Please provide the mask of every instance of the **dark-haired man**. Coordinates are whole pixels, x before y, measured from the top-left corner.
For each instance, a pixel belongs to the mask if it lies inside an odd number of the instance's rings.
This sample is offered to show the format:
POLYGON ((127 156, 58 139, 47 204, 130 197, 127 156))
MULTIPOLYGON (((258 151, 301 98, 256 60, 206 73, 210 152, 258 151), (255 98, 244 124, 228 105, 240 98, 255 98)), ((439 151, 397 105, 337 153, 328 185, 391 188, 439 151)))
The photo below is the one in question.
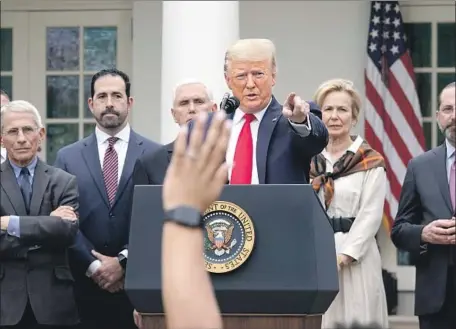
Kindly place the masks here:
POLYGON ((97 122, 95 132, 86 138, 59 150, 55 165, 76 176, 79 184, 80 204, 80 230, 71 254, 72 267, 76 278, 76 296, 83 327, 88 329, 97 328, 121 329, 135 328, 132 316, 133 309, 123 289, 124 274, 128 255, 128 243, 130 220, 129 215, 130 203, 133 186, 131 177, 136 159, 145 152, 158 149, 159 145, 141 136, 133 131, 128 123, 127 118, 133 104, 133 99, 130 94, 130 82, 127 74, 115 69, 101 71, 94 75, 91 82, 91 96, 88 101, 89 108, 97 122))
POLYGON ((445 137, 445 141, 440 145, 412 159, 408 165, 402 188, 398 210, 391 234, 392 240, 396 247, 410 253, 416 268, 415 313, 419 318, 420 329, 456 329, 456 172, 456 84, 453 82, 444 87, 439 96, 439 108, 436 114, 439 127, 445 137))

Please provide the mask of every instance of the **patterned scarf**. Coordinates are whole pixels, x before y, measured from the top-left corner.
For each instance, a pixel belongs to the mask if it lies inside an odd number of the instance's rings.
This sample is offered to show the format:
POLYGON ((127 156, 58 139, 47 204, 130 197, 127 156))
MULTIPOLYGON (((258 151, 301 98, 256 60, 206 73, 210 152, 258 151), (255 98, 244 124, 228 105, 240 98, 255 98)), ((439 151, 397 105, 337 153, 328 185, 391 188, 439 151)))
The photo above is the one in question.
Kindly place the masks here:
MULTIPOLYGON (((324 191, 325 206, 327 210, 332 201, 334 194, 334 180, 340 177, 347 176, 354 173, 379 167, 386 168, 383 156, 379 153, 371 148, 369 144, 364 140, 356 152, 348 151, 333 165, 333 172, 326 172, 326 158, 321 154, 319 154, 312 159, 310 172, 310 176, 312 180, 312 185, 317 194, 322 187, 324 191)), ((356 140, 356 136, 351 136, 352 140, 356 140)))

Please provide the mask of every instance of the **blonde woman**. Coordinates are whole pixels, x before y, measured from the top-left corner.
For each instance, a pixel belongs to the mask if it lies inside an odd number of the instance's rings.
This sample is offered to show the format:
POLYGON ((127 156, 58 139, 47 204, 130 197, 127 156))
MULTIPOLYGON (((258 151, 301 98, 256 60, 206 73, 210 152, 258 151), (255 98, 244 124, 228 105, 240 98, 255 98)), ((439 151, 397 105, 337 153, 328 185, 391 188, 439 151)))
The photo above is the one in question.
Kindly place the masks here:
POLYGON ((329 143, 322 153, 313 158, 310 175, 314 189, 318 194, 333 225, 339 273, 339 293, 323 317, 322 328, 334 328, 339 325, 350 326, 354 324, 369 325, 376 325, 384 328, 388 328, 388 319, 386 297, 383 284, 380 253, 376 243, 375 236, 381 224, 386 188, 386 178, 384 158, 366 143, 361 136, 353 136, 349 133, 358 121, 361 104, 360 96, 350 81, 339 79, 326 81, 317 89, 314 99, 322 111, 322 119, 328 130, 329 136, 329 143))

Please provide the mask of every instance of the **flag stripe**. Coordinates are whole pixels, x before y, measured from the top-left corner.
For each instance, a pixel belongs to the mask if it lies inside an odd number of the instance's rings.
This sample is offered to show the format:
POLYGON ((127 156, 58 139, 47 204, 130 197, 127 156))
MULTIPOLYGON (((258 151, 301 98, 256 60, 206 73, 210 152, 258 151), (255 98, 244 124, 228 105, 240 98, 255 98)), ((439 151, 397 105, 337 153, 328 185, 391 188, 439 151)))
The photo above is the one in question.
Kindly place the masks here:
POLYGON ((371 1, 371 9, 367 48, 367 58, 365 72, 366 111, 365 116, 365 137, 372 147, 384 155, 387 171, 387 194, 385 200, 383 221, 387 231, 391 230, 393 220, 397 212, 403 180, 405 176, 407 165, 412 158, 422 153, 425 149, 425 141, 422 124, 421 111, 416 88, 414 70, 410 54, 405 41, 406 39, 400 8, 398 1, 371 1))

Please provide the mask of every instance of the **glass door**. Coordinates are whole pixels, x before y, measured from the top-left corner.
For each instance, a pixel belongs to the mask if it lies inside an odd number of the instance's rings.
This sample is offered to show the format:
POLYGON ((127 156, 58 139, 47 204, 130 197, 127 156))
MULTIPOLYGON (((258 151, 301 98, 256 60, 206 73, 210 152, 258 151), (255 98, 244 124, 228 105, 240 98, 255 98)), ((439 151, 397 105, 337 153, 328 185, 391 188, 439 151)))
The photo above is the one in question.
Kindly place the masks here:
POLYGON ((29 30, 31 55, 29 76, 31 88, 30 93, 30 99, 39 109, 46 126, 47 136, 41 155, 49 164, 53 164, 58 150, 65 146, 83 138, 93 132, 95 122, 87 105, 87 100, 90 96, 90 84, 92 75, 101 69, 112 68, 117 68, 130 74, 131 68, 131 11, 105 11, 101 13, 96 11, 72 12, 39 12, 30 14, 29 30))

